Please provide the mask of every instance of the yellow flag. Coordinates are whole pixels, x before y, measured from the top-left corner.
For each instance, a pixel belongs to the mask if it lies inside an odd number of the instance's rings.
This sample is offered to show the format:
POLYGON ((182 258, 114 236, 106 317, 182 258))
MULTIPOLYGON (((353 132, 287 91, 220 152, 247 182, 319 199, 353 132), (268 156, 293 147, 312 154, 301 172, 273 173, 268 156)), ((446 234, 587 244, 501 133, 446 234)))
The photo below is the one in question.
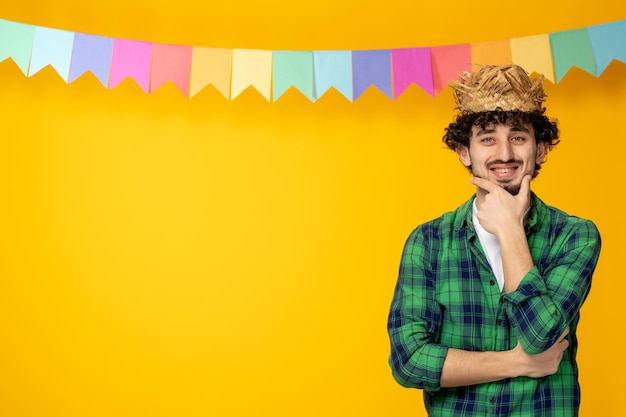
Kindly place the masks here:
POLYGON ((190 81, 190 92, 189 96, 192 97, 209 84, 212 84, 225 98, 230 99, 230 81, 232 66, 232 57, 233 51, 230 49, 194 47, 192 53, 192 59, 190 81))
POLYGON ((530 73, 543 74, 549 81, 555 82, 552 56, 550 44, 549 34, 540 35, 517 38, 510 39, 513 62, 522 67, 530 73))

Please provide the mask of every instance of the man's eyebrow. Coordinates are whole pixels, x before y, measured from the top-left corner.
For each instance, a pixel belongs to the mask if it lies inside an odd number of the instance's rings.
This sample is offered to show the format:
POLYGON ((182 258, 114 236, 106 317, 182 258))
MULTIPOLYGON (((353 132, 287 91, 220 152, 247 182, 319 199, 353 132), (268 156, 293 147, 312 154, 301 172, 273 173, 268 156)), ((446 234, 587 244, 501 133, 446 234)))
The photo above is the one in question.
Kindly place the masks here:
POLYGON ((486 134, 491 134, 495 132, 495 128, 484 128, 482 129, 481 129, 476 132, 476 136, 478 136, 486 134))
MULTIPOLYGON (((527 127, 523 125, 519 125, 521 126, 512 126, 510 129, 511 132, 516 132, 531 133, 531 130, 527 127)), ((494 128, 482 128, 476 132, 476 136, 478 136, 488 134, 492 134, 497 130, 494 128)))
POLYGON ((521 126, 514 126, 509 130, 516 132, 520 132, 529 133, 531 132, 529 128, 523 125, 519 125, 521 126))

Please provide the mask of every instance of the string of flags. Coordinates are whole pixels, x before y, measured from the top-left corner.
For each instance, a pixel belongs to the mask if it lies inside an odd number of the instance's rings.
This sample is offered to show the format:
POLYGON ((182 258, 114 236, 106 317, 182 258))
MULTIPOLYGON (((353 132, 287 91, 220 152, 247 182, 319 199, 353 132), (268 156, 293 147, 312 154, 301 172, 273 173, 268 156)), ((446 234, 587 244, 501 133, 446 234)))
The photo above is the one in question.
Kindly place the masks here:
POLYGON ((599 77, 613 59, 626 63, 626 20, 617 21, 578 29, 498 41, 440 46, 376 50, 336 50, 302 51, 241 49, 230 49, 167 44, 106 37, 38 26, 0 19, 0 63, 10 57, 25 75, 31 77, 49 64, 67 84, 90 71, 106 88, 111 89, 127 78, 131 78, 147 93, 152 93, 168 82, 173 83, 186 97, 192 97, 209 85, 213 85, 226 99, 233 100, 249 87, 254 87, 267 101, 275 101, 292 86, 311 101, 317 100, 332 87, 351 101, 355 100, 373 85, 390 99, 396 99, 413 83, 434 97, 462 71, 469 71, 475 64, 518 64, 528 71, 543 74, 549 80, 557 84, 573 66, 599 77))

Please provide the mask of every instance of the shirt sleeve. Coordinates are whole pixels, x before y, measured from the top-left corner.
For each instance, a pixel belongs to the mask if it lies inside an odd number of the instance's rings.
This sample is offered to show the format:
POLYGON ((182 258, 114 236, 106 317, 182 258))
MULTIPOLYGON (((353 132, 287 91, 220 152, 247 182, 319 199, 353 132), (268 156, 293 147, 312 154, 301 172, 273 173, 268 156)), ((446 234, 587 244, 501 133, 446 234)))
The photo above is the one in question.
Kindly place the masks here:
POLYGON ((401 260, 398 281, 395 289, 388 320, 388 331, 390 339, 391 351, 389 362, 395 379, 401 386, 435 391, 439 389, 442 369, 448 348, 444 346, 434 343, 434 335, 438 333, 441 320, 441 311, 435 299, 434 275, 429 267, 429 256, 424 237, 427 228, 418 228, 411 235, 405 245, 401 260))
POLYGON ((567 227, 551 242, 545 242, 550 248, 548 259, 544 265, 540 262, 541 268, 536 265, 527 273, 516 290, 504 296, 505 306, 509 319, 524 350, 530 354, 543 352, 553 345, 578 313, 590 290, 593 273, 599 257, 601 242, 599 233, 595 225, 590 221, 577 219, 573 226, 567 227))

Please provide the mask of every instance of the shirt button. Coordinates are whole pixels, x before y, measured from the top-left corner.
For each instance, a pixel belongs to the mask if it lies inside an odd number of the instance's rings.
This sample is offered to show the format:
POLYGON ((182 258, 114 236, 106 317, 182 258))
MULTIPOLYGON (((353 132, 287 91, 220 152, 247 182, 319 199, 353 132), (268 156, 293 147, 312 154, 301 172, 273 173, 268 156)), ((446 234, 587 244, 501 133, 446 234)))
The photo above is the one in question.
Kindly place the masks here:
POLYGON ((496 399, 495 401, 495 397, 491 397, 489 400, 491 404, 492 402, 492 404, 495 403, 496 399))
POLYGON ((495 281, 494 280, 490 280, 490 285, 493 286, 495 285, 495 281))
POLYGON ((502 322, 502 321, 501 319, 497 319, 496 322, 497 325, 500 326, 502 322))

